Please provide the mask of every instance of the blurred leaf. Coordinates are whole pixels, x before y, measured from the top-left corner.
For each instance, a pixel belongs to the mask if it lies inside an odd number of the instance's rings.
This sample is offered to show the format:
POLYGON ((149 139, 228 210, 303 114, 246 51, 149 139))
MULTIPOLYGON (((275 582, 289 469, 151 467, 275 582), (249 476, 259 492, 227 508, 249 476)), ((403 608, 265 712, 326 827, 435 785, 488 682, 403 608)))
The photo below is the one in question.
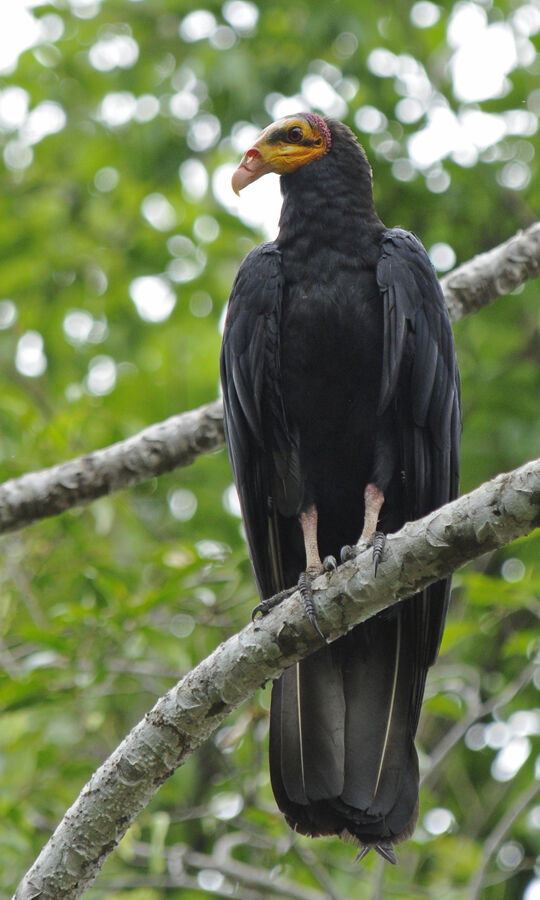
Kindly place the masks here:
MULTIPOLYGON (((358 1, 206 4, 222 31, 191 42, 180 37, 180 23, 196 9, 185 0, 29 5, 28 14, 41 21, 46 42, 21 54, 13 71, 5 71, 0 96, 0 143, 5 164, 0 195, 0 298, 14 305, 0 308, 0 477, 6 479, 109 445, 160 419, 215 398, 218 390, 219 323, 240 258, 263 236, 222 205, 212 187, 224 164, 237 161, 245 144, 238 123, 265 126, 280 99, 299 96, 314 76, 319 103, 330 95, 364 144, 374 169, 376 200, 383 220, 416 231, 428 249, 438 242, 449 243, 458 263, 501 242, 535 219, 540 197, 535 135, 508 132, 470 160, 452 151, 426 169, 411 166, 411 139, 430 122, 426 102, 455 113, 538 114, 537 63, 526 59, 539 34, 518 32, 527 8, 506 0, 485 9, 487 21, 515 28, 521 55, 506 77, 503 95, 469 104, 454 95, 448 27, 461 4, 359 6, 358 1), (24 90, 30 114, 44 101, 60 104, 67 120, 58 132, 27 139, 28 115, 11 127, 2 101, 13 86, 24 90), (131 283, 141 276, 166 278, 175 302, 167 317, 151 297, 143 319, 132 297, 131 283), (20 340, 30 330, 42 336, 46 367, 41 375, 27 375, 16 355, 20 340), (116 37, 136 42, 137 55, 118 64, 96 63, 96 44, 116 37), (199 115, 215 116, 221 133, 207 145, 196 143, 199 115), (375 74, 371 52, 386 50, 399 72, 375 74), (361 133, 355 121, 366 106, 374 109, 382 128, 361 133), (420 7, 437 14, 432 26, 416 28, 410 15, 420 7), (520 189, 504 185, 505 165, 528 175, 520 189), (247 31, 227 20, 233 10, 259 18, 247 31), (409 121, 401 102, 423 97, 419 117, 409 121), (112 378, 99 382, 89 376, 101 358, 112 378), (200 182, 188 180, 183 164, 195 161, 200 182)), ((0 900, 6 900, 92 771, 178 677, 249 620, 256 594, 238 519, 222 500, 233 479, 224 450, 189 467, 4 538, 4 564, 0 573, 0 808, 0 900), (197 499, 190 519, 174 518, 171 497, 181 488, 197 499)), ((360 880, 352 849, 336 840, 309 841, 292 835, 275 808, 266 764, 268 687, 228 720, 222 731, 166 783, 109 860, 88 897, 145 900, 164 895, 151 881, 167 871, 165 853, 186 846, 210 856, 229 841, 235 858, 269 875, 279 870, 299 885, 321 890, 308 847, 341 897, 463 898, 483 858, 485 841, 532 773, 524 765, 508 785, 495 781, 491 768, 496 749, 468 747, 467 736, 449 750, 425 789, 426 806, 448 808, 455 817, 455 831, 432 837, 422 830, 398 850, 402 866, 381 870, 374 853, 364 861, 360 880), (230 820, 217 817, 211 800, 218 794, 241 795, 243 810, 230 820), (133 888, 109 890, 107 881, 133 888)), ((421 723, 421 750, 429 755, 474 705, 492 701, 500 724, 538 704, 534 682, 523 683, 538 631, 540 532, 458 573, 439 665, 432 671, 421 723)), ((540 440, 539 291, 537 281, 455 326, 464 395, 463 491, 538 454, 540 440)), ((489 861, 486 900, 520 898, 532 877, 536 832, 525 814, 507 832, 524 847, 523 862, 510 872, 489 861)), ((200 897, 199 887, 167 889, 167 897, 200 897)), ((253 889, 231 878, 226 891, 241 894, 253 889)))

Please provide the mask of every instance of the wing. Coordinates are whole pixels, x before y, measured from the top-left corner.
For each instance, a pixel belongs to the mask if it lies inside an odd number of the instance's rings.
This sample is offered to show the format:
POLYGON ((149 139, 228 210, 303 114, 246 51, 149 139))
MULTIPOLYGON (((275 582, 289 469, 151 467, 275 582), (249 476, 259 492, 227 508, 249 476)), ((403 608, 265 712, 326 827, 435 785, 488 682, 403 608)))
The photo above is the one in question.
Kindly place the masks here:
MULTIPOLYGON (((383 238, 380 258, 377 268, 377 280, 383 298, 384 320, 384 340, 379 413, 383 412, 394 402, 398 422, 406 520, 418 518, 457 496, 458 488, 461 423, 460 383, 451 327, 440 285, 426 251, 413 235, 400 229, 390 229, 383 238)), ((438 651, 448 602, 449 584, 447 580, 434 585, 417 598, 419 659, 430 666, 438 651)))
POLYGON ((288 430, 282 403, 279 364, 279 343, 283 282, 280 253, 272 242, 255 247, 243 261, 232 288, 227 314, 220 361, 225 415, 225 433, 231 464, 240 501, 247 540, 260 596, 269 596, 284 586, 281 559, 276 494, 276 484, 285 484, 290 493, 296 494, 294 473, 298 466, 296 445, 288 430))

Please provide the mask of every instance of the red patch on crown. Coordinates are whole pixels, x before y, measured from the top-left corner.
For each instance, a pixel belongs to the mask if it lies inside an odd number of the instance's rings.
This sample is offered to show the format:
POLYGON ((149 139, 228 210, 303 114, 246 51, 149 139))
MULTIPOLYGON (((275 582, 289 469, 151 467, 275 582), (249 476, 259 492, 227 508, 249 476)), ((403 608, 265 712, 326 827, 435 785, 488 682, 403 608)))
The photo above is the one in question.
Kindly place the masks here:
POLYGON ((332 142, 332 138, 330 130, 325 120, 319 115, 312 113, 306 113, 305 116, 306 120, 313 126, 317 127, 323 136, 325 140, 326 149, 325 152, 330 150, 332 142))

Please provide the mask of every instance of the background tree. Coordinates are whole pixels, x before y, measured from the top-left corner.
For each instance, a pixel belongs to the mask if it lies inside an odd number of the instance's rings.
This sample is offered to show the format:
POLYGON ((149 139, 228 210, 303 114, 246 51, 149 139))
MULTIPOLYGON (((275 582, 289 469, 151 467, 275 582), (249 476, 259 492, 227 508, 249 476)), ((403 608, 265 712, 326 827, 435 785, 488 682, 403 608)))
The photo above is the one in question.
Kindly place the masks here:
MULTIPOLYGON (((5 169, 0 204, 1 480, 113 443, 173 414, 216 397, 220 319, 239 260, 260 237, 268 195, 238 204, 226 186, 229 171, 255 130, 285 110, 309 104, 354 126, 374 165, 377 207, 387 225, 401 224, 419 234, 441 272, 499 243, 535 220, 540 184, 534 141, 540 102, 535 44, 540 28, 540 9, 530 2, 388 5, 359 10, 358 2, 225 3, 196 8, 183 2, 77 2, 35 6, 26 19, 4 11, 4 82, 0 95, 0 125, 5 169), (20 20, 31 47, 17 59, 14 25, 20 20)), ((490 555, 456 577, 452 609, 439 662, 430 679, 419 737, 425 776, 420 824, 395 870, 368 859, 359 872, 350 849, 335 841, 308 842, 290 834, 272 803, 266 759, 268 689, 243 708, 164 787, 125 838, 88 897, 149 898, 209 895, 323 897, 429 896, 507 898, 537 896, 533 870, 540 807, 525 803, 534 774, 533 736, 539 733, 533 664, 540 590, 539 536, 490 555)), ((198 458, 196 465, 4 538, 0 624, 2 726, 0 730, 0 898, 8 896, 96 765, 176 678, 244 623, 255 599, 225 453, 198 458)), ((537 281, 455 327, 464 393, 463 490, 539 454, 540 330, 537 281)))

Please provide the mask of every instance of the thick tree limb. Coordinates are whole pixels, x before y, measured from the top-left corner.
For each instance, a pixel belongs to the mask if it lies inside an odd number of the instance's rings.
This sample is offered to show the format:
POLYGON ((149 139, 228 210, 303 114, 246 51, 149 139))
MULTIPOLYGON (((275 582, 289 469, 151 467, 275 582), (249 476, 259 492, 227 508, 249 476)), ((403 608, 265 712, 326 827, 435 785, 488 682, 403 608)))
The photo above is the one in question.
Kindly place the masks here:
MULTIPOLYGON (((252 695, 261 683, 277 676, 282 669, 315 650, 320 641, 306 618, 296 593, 263 619, 251 624, 222 644, 166 694, 134 729, 91 778, 18 888, 14 900, 55 900, 81 897, 135 817, 178 766, 217 729, 227 714, 252 695)), ((376 581, 372 577, 371 550, 363 548, 356 559, 315 581, 314 599, 321 628, 332 641, 357 624, 485 552, 492 551, 540 526, 540 458, 508 474, 500 475, 469 494, 415 522, 407 523, 399 533, 389 536, 376 581)))
POLYGON ((219 399, 194 410, 173 416, 148 428, 126 440, 67 462, 4 482, 0 487, 0 533, 17 530, 39 519, 56 515, 74 506, 81 505, 177 468, 190 465, 197 456, 220 448, 224 443, 222 403, 219 399))
POLYGON ((441 280, 446 302, 452 321, 456 321, 494 302, 499 296, 511 292, 525 282, 540 275, 540 222, 537 222, 524 231, 519 232, 507 241, 487 252, 473 258, 450 273, 441 280))
MULTIPOLYGON (((0 534, 25 527, 32 522, 61 512, 191 463, 200 454, 220 449, 224 442, 221 401, 217 400, 195 410, 174 416, 150 427, 126 440, 76 459, 13 479, 0 486, 0 534)), ((443 279, 442 284, 452 319, 456 320, 491 303, 504 293, 514 289, 520 284, 540 274, 540 221, 500 246, 467 262, 443 279)))

